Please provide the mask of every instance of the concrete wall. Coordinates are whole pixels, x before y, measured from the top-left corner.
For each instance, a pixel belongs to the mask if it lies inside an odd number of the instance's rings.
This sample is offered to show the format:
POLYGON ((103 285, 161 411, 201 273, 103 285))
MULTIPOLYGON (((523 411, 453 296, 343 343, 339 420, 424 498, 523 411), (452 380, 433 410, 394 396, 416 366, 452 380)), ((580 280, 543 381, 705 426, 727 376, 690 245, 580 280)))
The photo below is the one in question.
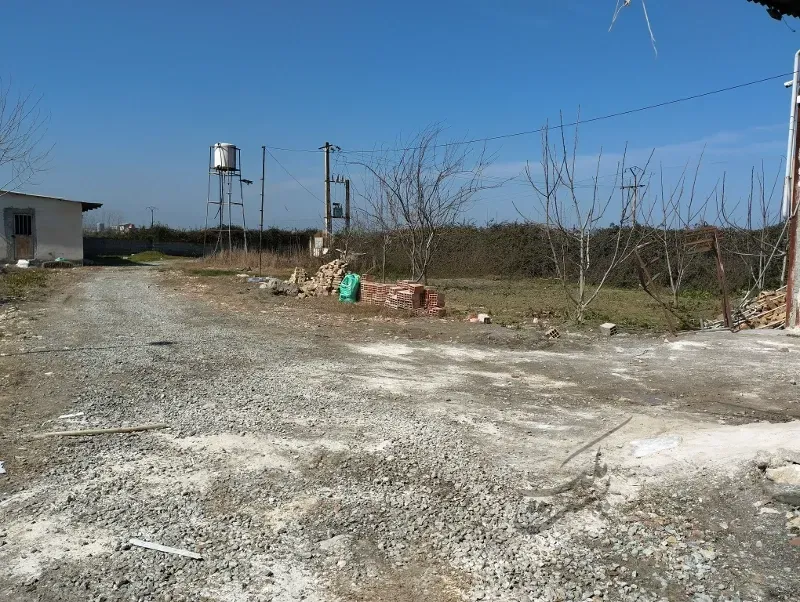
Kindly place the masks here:
POLYGON ((86 257, 129 255, 150 250, 158 251, 168 255, 191 257, 199 257, 203 255, 203 244, 180 242, 151 242, 150 240, 91 237, 85 237, 83 243, 86 257))
POLYGON ((13 262, 13 215, 16 210, 33 214, 33 230, 34 260, 49 261, 59 257, 78 262, 83 261, 82 210, 81 203, 20 195, 11 192, 0 195, 0 213, 3 217, 3 222, 0 227, 0 262, 13 262))

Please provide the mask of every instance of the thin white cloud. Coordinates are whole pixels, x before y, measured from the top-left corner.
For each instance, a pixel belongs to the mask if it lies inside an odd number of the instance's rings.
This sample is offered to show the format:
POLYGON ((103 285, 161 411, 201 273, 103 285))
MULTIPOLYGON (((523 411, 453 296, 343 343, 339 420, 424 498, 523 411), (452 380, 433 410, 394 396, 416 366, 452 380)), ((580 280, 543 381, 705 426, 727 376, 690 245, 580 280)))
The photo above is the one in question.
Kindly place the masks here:
MULTIPOLYGON (((722 131, 693 140, 659 145, 652 147, 644 147, 628 148, 624 156, 621 148, 611 152, 604 150, 600 159, 600 174, 606 174, 615 172, 618 164, 624 160, 627 166, 637 165, 642 166, 653 153, 652 165, 677 163, 681 164, 698 159, 702 153, 706 159, 730 158, 752 156, 767 159, 779 160, 786 141, 780 136, 786 125, 772 124, 731 131, 722 131)), ((487 175, 494 177, 513 177, 524 173, 526 162, 517 160, 494 163, 487 171, 487 175)), ((575 160, 575 176, 580 179, 591 178, 596 172, 599 153, 578 154, 575 160)), ((541 174, 540 157, 538 155, 530 161, 531 169, 534 175, 541 174)))

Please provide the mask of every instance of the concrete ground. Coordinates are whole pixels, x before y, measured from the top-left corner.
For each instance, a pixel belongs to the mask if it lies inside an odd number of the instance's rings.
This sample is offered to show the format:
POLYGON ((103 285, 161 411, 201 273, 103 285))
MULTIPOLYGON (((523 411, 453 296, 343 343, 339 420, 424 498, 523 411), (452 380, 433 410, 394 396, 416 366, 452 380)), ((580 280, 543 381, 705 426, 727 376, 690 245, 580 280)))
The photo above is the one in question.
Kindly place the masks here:
POLYGON ((567 334, 560 340, 510 348, 500 327, 458 324, 399 326, 380 317, 331 322, 311 310, 264 303, 259 310, 243 309, 227 297, 196 294, 152 268, 109 268, 78 271, 72 284, 43 303, 27 305, 0 322, 0 458, 8 472, 0 478, 0 599, 17 600, 657 600, 800 600, 800 519, 795 509, 779 501, 755 461, 760 452, 772 452, 772 463, 800 459, 799 340, 779 331, 694 333, 676 338, 624 335, 603 339, 567 334), (140 433, 71 438, 33 438, 46 431, 162 422, 170 428, 140 433), (199 560, 131 546, 132 537, 202 554, 199 560), (475 342, 475 328, 488 328, 485 343, 475 342), (461 344, 424 333, 434 327, 461 344))

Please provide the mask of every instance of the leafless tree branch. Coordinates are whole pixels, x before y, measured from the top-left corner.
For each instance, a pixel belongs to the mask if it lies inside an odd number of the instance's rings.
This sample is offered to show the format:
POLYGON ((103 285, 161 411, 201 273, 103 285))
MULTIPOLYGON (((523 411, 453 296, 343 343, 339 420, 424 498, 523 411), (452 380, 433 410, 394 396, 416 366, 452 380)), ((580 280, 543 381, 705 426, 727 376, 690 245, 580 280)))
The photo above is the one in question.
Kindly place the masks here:
POLYGON ((30 91, 18 94, 14 93, 11 80, 6 83, 0 79, 0 176, 2 184, 0 190, 11 190, 29 182, 39 173, 45 170, 48 157, 52 147, 42 147, 50 117, 42 111, 42 96, 30 91))
POLYGON ((644 236, 644 231, 635 226, 632 209, 636 205, 645 208, 645 193, 635 189, 628 195, 623 189, 619 200, 619 223, 613 236, 612 247, 604 259, 606 263, 603 269, 593 272, 598 276, 590 284, 590 272, 596 246, 595 235, 603 226, 625 171, 626 149, 618 165, 614 181, 607 195, 601 191, 599 171, 602 160, 602 152, 598 155, 590 193, 585 195, 576 184, 577 161, 579 144, 579 130, 577 126, 571 140, 567 141, 562 115, 558 129, 561 135, 554 143, 551 139, 551 129, 547 123, 542 129, 540 169, 543 182, 536 181, 530 162, 526 166, 525 174, 538 202, 557 275, 567 298, 573 306, 575 319, 582 323, 588 307, 596 298, 612 273, 631 256, 638 240, 644 236))
POLYGON ((444 131, 441 125, 435 124, 424 129, 409 142, 397 145, 402 150, 377 152, 372 159, 361 163, 376 182, 367 201, 369 212, 381 226, 381 230, 394 236, 407 255, 411 266, 412 276, 415 280, 427 282, 429 270, 437 252, 442 230, 458 221, 481 190, 501 186, 497 183, 488 184, 483 177, 492 159, 487 157, 485 148, 479 149, 470 144, 440 144, 444 131))

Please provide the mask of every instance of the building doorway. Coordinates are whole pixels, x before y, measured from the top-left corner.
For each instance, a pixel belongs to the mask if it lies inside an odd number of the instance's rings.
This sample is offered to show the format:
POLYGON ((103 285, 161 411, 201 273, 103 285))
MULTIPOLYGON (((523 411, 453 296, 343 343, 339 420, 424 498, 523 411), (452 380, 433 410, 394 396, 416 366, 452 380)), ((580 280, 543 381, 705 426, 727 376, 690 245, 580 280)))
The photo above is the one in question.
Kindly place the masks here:
POLYGON ((15 213, 13 216, 13 234, 14 260, 25 259, 34 259, 33 229, 33 215, 30 213, 15 213))

